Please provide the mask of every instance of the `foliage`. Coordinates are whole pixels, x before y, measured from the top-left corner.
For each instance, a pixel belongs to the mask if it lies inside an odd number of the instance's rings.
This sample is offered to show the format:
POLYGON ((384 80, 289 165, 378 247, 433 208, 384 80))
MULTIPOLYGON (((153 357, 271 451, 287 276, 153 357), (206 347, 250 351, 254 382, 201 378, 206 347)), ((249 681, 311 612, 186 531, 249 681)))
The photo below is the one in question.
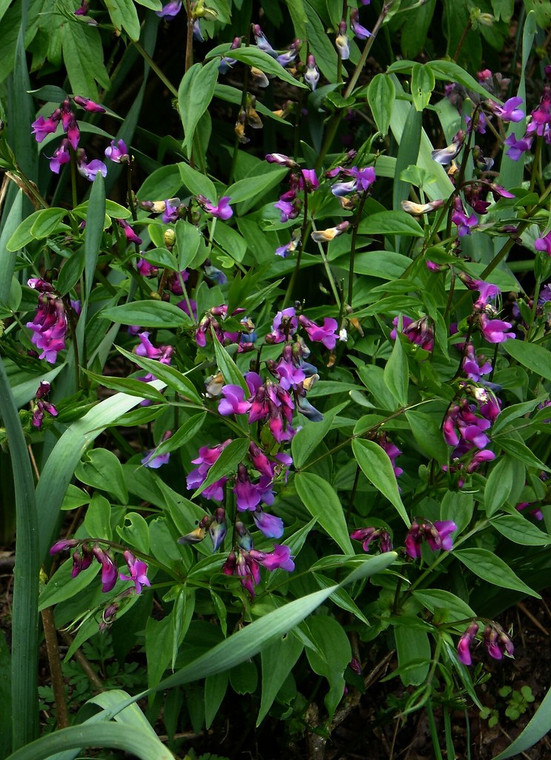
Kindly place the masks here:
MULTIPOLYGON (((12 760, 51 756, 69 759, 86 746, 109 747, 162 758, 179 751, 176 726, 207 729, 239 699, 242 710, 328 736, 345 693, 367 689, 374 651, 383 652, 403 686, 403 697, 383 709, 403 717, 426 708, 437 757, 441 757, 434 709, 442 708, 450 754, 449 710, 476 703, 485 654, 499 661, 514 654, 514 635, 494 619, 521 596, 538 596, 548 582, 551 523, 549 493, 551 240, 550 217, 551 70, 544 56, 550 4, 525 2, 521 11, 509 0, 447 2, 401 0, 342 5, 309 0, 255 4, 245 0, 84 2, 0 1, 2 29, 0 165, 5 172, 0 249, 0 406, 3 444, 9 442, 15 490, 6 489, 5 539, 17 516, 17 561, 14 595, 12 694, 12 760), (38 739, 37 614, 53 608, 56 629, 71 632, 64 667, 40 695, 55 706, 58 729, 38 739), (102 667, 109 688, 89 699, 71 666, 76 653, 93 660, 112 636, 114 661, 102 667), (66 727, 60 722, 64 676, 72 683, 80 707, 66 727), (510 71, 500 71, 500 53, 517 45, 521 55, 510 71), (316 722, 306 713, 312 683, 322 696, 316 722), (148 697, 147 718, 135 702, 148 697)), ((504 758, 537 742, 550 727, 549 694, 504 758)), ((513 720, 529 709, 532 694, 504 692, 513 720)), ((44 624, 49 653, 58 645, 44 624)))

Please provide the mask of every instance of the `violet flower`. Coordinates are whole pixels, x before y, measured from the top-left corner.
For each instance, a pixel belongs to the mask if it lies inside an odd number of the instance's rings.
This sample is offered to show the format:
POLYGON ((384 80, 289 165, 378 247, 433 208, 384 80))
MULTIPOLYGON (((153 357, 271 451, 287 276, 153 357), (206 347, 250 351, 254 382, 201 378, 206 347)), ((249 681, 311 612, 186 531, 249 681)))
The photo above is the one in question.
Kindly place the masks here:
POLYGON ((371 36, 371 32, 359 23, 359 13, 358 9, 352 9, 350 13, 350 24, 353 32, 356 37, 361 40, 365 40, 371 36))
POLYGON ((296 316, 296 311, 294 307, 289 307, 281 311, 277 312, 272 324, 272 332, 266 336, 266 341, 271 344, 283 342, 289 340, 295 333, 298 327, 298 320, 296 316))
POLYGON ((542 237, 535 240, 535 246, 536 250, 546 253, 551 256, 551 229, 546 235, 542 237))
POLYGON ((50 170, 59 175, 62 165, 70 162, 70 157, 69 142, 67 138, 63 138, 60 144, 51 157, 49 157, 50 165, 50 170))
POLYGON ((73 97, 73 101, 79 106, 85 110, 89 112, 98 113, 104 113, 106 109, 102 106, 89 99, 78 95, 73 97))
POLYGON ((466 235, 470 235, 472 228, 476 227, 478 223, 478 218, 473 213, 471 216, 467 217, 464 211, 463 204, 459 198, 455 198, 454 203, 454 210, 451 216, 452 221, 457 227, 458 236, 462 237, 466 235))
POLYGON ((252 404, 244 399, 244 391, 242 387, 237 385, 228 384, 223 387, 221 392, 224 397, 220 402, 218 408, 219 415, 228 416, 232 414, 244 414, 249 412, 252 404))
POLYGON ((121 572, 119 576, 122 581, 132 581, 134 584, 136 594, 140 594, 144 585, 150 587, 150 582, 146 575, 148 567, 146 563, 136 558, 131 552, 127 550, 123 554, 129 569, 131 575, 126 575, 121 572))
POLYGON ((268 538, 281 538, 284 531, 284 526, 283 522, 280 518, 257 509, 252 516, 257 528, 268 538))
MULTIPOLYGON (((148 451, 141 461, 142 465, 151 469, 159 469, 162 465, 167 464, 170 458, 170 452, 157 455, 156 452, 159 447, 156 447, 155 449, 148 451)), ((172 435, 172 431, 166 431, 161 438, 161 443, 169 439, 172 435)))
POLYGON ((104 152, 107 158, 116 163, 128 163, 130 158, 128 148, 124 140, 120 139, 116 143, 115 140, 111 140, 110 146, 107 147, 104 152))
POLYGON ((469 343, 466 348, 462 364, 462 368, 467 377, 475 382, 479 382, 482 376, 492 372, 492 366, 490 362, 486 361, 484 355, 476 355, 473 344, 469 343))
POLYGON ((80 174, 91 182, 93 182, 97 173, 99 173, 105 178, 107 174, 107 167, 102 161, 95 159, 87 163, 85 158, 77 163, 77 169, 80 174))
POLYGON ((523 102, 523 98, 517 97, 513 97, 509 99, 500 107, 497 103, 490 101, 491 110, 504 122, 520 122, 524 117, 526 113, 517 107, 523 102))
POLYGON ((161 11, 156 11, 156 15, 162 18, 172 18, 176 16, 180 11, 182 7, 182 0, 173 0, 162 7, 161 11))
POLYGON ((337 341, 338 331, 338 324, 336 320, 331 318, 324 318, 323 326, 320 326, 303 315, 300 315, 299 320, 300 324, 304 327, 310 339, 315 342, 321 342, 326 348, 330 350, 334 349, 337 341))
POLYGON ((522 154, 530 150, 532 145, 532 138, 524 136, 524 137, 518 140, 513 132, 504 142, 508 147, 506 154, 511 160, 518 161, 522 154))
POLYGON ((291 552, 289 547, 284 545, 275 545, 273 552, 269 553, 260 552, 253 549, 250 553, 253 558, 259 563, 271 571, 280 568, 290 572, 294 571, 295 565, 291 557, 291 552))
POLYGON ((421 557, 421 544, 425 539, 433 551, 442 550, 451 551, 453 546, 451 534, 457 530, 456 524, 452 521, 437 521, 433 523, 426 521, 419 524, 415 519, 412 523, 405 540, 405 550, 407 555, 413 559, 421 557))
POLYGON ((381 553, 392 551, 393 547, 389 533, 383 529, 377 529, 371 526, 365 528, 357 529, 350 534, 350 538, 354 540, 362 541, 362 549, 367 553, 369 552, 371 544, 375 541, 379 541, 379 549, 381 553))
MULTIPOLYGON (((211 467, 217 460, 222 452, 232 440, 228 439, 212 448, 205 446, 199 449, 199 455, 192 463, 200 465, 190 472, 186 478, 186 482, 188 490, 194 490, 200 486, 205 480, 211 467)), ((203 496, 217 501, 222 501, 224 494, 223 488, 228 478, 224 477, 209 485, 202 493, 203 496)))

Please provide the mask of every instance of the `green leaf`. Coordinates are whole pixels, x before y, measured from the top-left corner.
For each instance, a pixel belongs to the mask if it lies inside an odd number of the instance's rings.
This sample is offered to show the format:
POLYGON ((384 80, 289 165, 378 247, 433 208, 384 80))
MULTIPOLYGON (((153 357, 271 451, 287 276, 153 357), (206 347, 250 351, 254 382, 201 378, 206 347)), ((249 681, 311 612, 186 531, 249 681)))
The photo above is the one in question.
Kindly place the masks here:
POLYGON ((316 650, 307 648, 306 653, 310 666, 314 672, 325 677, 329 681, 330 689, 325 698, 325 705, 331 719, 344 693, 345 683, 343 674, 352 656, 349 640, 343 628, 336 619, 325 615, 318 615, 312 617, 308 622, 308 627, 312 639, 316 645, 316 650))
POLYGON ((533 400, 512 405, 501 411, 499 415, 492 425, 492 434, 495 435, 508 425, 512 421, 528 414, 541 402, 541 399, 531 399, 533 400))
POLYGON ((315 56, 316 62, 322 73, 329 82, 338 82, 338 75, 337 60, 338 56, 329 38, 325 26, 314 9, 314 4, 304 0, 304 8, 308 21, 307 29, 308 31, 308 42, 312 52, 315 56))
POLYGON ((66 215, 67 211, 59 208, 49 208, 37 212, 37 213, 30 230, 31 237, 38 239, 45 238, 58 230, 61 219, 66 215))
POLYGON ((294 27, 295 35, 298 39, 303 39, 307 38, 307 28, 308 18, 305 11, 303 0, 285 0, 294 27))
POLYGON ((397 336, 390 356, 384 368, 384 380, 386 385, 393 395, 400 406, 406 406, 408 399, 409 371, 408 360, 406 355, 403 350, 399 336, 397 336))
POLYGON ((487 515, 491 516, 505 504, 511 492, 513 485, 514 471, 511 465, 510 457, 504 455, 497 463, 491 471, 486 483, 484 493, 484 501, 487 515))
POLYGON ((189 418, 170 438, 169 438, 158 445, 155 450, 155 455, 158 456, 175 450, 181 447, 190 440, 195 437, 203 425, 206 417, 206 412, 201 412, 189 418))
POLYGON ((111 522, 111 506, 108 500, 97 492, 94 493, 87 509, 84 521, 84 526, 87 532, 87 535, 93 538, 103 538, 109 540, 112 538, 111 522))
POLYGON ((267 167, 262 165, 259 169, 261 173, 257 176, 248 176, 232 184, 224 191, 224 195, 230 196, 232 205, 253 198, 259 199, 274 187, 278 185, 288 172, 288 169, 284 167, 267 167))
POLYGON ((551 688, 547 693, 534 715, 518 737, 510 744, 508 748, 495 757, 494 760, 505 760, 511 757, 516 757, 533 746, 541 739, 546 736, 551 729, 551 688))
POLYGON ((301 500, 313 517, 317 518, 318 522, 341 548, 344 554, 354 554, 353 548, 350 539, 342 505, 337 494, 331 485, 317 474, 306 472, 300 472, 295 475, 294 482, 297 492, 301 500))
POLYGON ((411 91, 414 105, 416 110, 420 112, 429 104, 435 84, 435 78, 434 73, 430 67, 430 63, 424 65, 419 63, 415 63, 412 68, 411 91))
POLYGON ((174 760, 174 756, 160 741, 157 737, 153 737, 150 732, 139 730, 134 726, 130 726, 102 721, 89 725, 74 726, 56 731, 29 744, 10 755, 6 760, 43 760, 65 750, 78 749, 83 747, 106 748, 115 748, 135 756, 141 760, 174 760))
POLYGON ((288 634, 276 640, 262 651, 261 656, 262 687, 261 692, 261 702, 256 723, 258 727, 267 714, 284 682, 296 663, 303 649, 303 645, 295 636, 288 634))
POLYGON ((452 554, 460 561, 475 575, 488 582, 497 586, 518 591, 524 594, 538 598, 542 598, 519 578, 511 569, 508 564, 487 549, 472 548, 455 550, 452 554))
POLYGON ((4 217, 2 230, 0 234, 0 305, 5 305, 9 300, 13 274, 15 269, 16 257, 10 254, 14 252, 7 248, 7 244, 20 224, 23 210, 23 192, 19 190, 14 199, 8 214, 4 217))
POLYGON ((180 164, 172 164, 174 165, 163 166, 157 169, 147 176, 137 193, 137 198, 141 201, 158 201, 173 197, 182 187, 183 181, 180 170, 180 164))
POLYGON ((219 369, 222 374, 226 384, 233 384, 242 387, 247 398, 250 393, 246 381, 235 363, 227 351, 221 344, 213 331, 212 335, 216 361, 219 369))
POLYGON ((40 216, 44 212, 40 211, 36 211, 27 217, 19 224, 6 243, 6 249, 11 252, 15 252, 20 250, 34 239, 31 229, 34 223, 40 216))
POLYGON ((89 297, 93 284, 96 265, 99 254, 101 244, 106 207, 105 200, 105 189, 103 176, 98 171, 93 183, 88 206, 86 222, 84 251, 85 259, 85 294, 87 299, 89 297))
POLYGON ((547 380, 551 380, 551 352, 539 345, 518 340, 508 340, 503 343, 503 347, 508 354, 521 364, 547 380))
POLYGON ((360 234, 371 235, 397 235, 415 237, 423 237, 424 233, 419 224, 409 215, 405 212, 400 210, 394 211, 385 211, 377 212, 366 217, 360 222, 358 230, 360 234))
POLYGON ((157 389, 145 382, 130 378, 123 378, 111 376, 104 376, 84 370, 89 377, 102 386, 140 398, 147 399, 161 403, 166 403, 166 399, 157 389))
POLYGON ((11 654, 3 631, 0 631, 0 702, 3 706, 0 716, 0 756, 6 758, 11 748, 11 723, 12 719, 11 702, 11 654))
POLYGON ((429 637, 426 631, 412 626, 397 624, 394 628, 394 636, 398 658, 398 663, 400 670, 400 678, 405 686, 422 684, 426 678, 430 667, 431 657, 431 649, 429 637))
POLYGON ((179 220, 175 226, 175 230, 178 254, 178 269, 182 270, 188 267, 193 261, 196 255, 202 240, 202 236, 196 226, 185 220, 179 220))
POLYGON ((507 438, 505 434, 493 437, 494 442, 499 445, 502 449, 512 457, 520 461, 529 467, 533 467, 547 472, 551 472, 551 468, 544 464, 522 441, 512 437, 515 434, 511 433, 507 438))
POLYGON ((202 174, 185 163, 178 164, 181 181, 189 190, 194 195, 203 195, 214 203, 217 199, 217 194, 214 184, 206 175, 202 174))
MULTIPOLYGON (((74 475, 75 470, 82 456, 90 444, 103 430, 128 411, 139 404, 139 398, 120 393, 101 402, 68 428, 54 446, 44 466, 36 490, 37 511, 40 527, 39 544, 39 557, 44 558, 52 542, 58 519, 59 512, 69 484, 74 475)), ((164 387, 164 383, 155 380, 157 389, 164 387)))
POLYGON ((434 459, 442 465, 447 461, 448 453, 448 447, 443 439, 441 429, 437 422, 429 415, 422 412, 417 409, 411 409, 406 412, 406 416, 415 440, 422 452, 427 456, 434 459))
POLYGON ((149 535, 149 528, 147 523, 143 516, 135 512, 128 512, 125 516, 122 526, 117 526, 117 532, 123 541, 146 555, 149 551, 150 546, 149 535))
POLYGON ((205 726, 207 730, 211 727, 212 723, 217 715, 218 711, 226 693, 229 679, 228 673, 221 673, 207 677, 205 680, 205 688, 204 692, 205 706, 205 726))
MULTIPOLYGON (((468 89, 482 95, 484 99, 488 99, 488 93, 483 86, 459 65, 451 61, 441 60, 427 62, 426 66, 432 71, 436 79, 447 82, 452 81, 461 84, 468 89)), ((492 98, 497 102, 502 102, 496 97, 492 98)))
POLYGON ((103 63, 103 51, 99 29, 71 20, 61 25, 62 48, 64 63, 71 86, 73 92, 96 101, 98 100, 98 91, 96 81, 101 87, 109 88, 110 81, 103 63))
POLYGON ((116 32, 120 33, 124 29, 133 41, 138 41, 140 34, 140 24, 136 8, 134 4, 133 0, 105 0, 105 4, 116 32))
POLYGON ((155 360, 140 356, 127 351, 116 345, 117 350, 128 359, 152 374, 173 390, 185 397, 203 406, 203 400, 193 384, 186 376, 175 368, 155 360))
POLYGON ((441 589, 426 589, 412 591, 412 596, 416 599, 433 614, 438 615, 439 620, 461 620, 471 617, 476 617, 476 614, 468 604, 451 592, 441 589), (445 619, 441 616, 445 612, 445 619))
POLYGON ((403 180, 402 176, 409 167, 414 166, 416 167, 419 154, 422 131, 422 115, 414 106, 410 106, 408 112, 402 137, 400 143, 396 161, 393 192, 393 208, 397 211, 401 211, 401 202, 409 197, 412 182, 403 180))
POLYGON ((38 609, 41 610, 59 603, 66 600, 74 597, 84 590, 93 580, 101 569, 99 563, 94 562, 91 566, 80 572, 76 578, 72 578, 72 561, 65 561, 57 570, 40 593, 38 609))
POLYGON ((364 439, 357 439, 352 442, 353 452, 357 462, 366 477, 394 506, 405 523, 409 527, 410 521, 400 496, 396 479, 390 459, 382 447, 373 441, 364 439))
POLYGON ((396 89, 392 78, 383 73, 378 73, 371 81, 367 90, 367 99, 378 130, 381 134, 386 135, 388 131, 392 116, 392 112, 396 95, 396 89))
POLYGON ((493 526, 505 537, 511 541, 522 546, 546 546, 551 544, 551 535, 545 533, 532 523, 519 514, 510 514, 495 518, 491 521, 493 526))
POLYGON ((86 457, 78 466, 75 473, 76 477, 84 483, 112 494, 123 504, 128 504, 128 494, 120 461, 112 451, 102 448, 97 448, 87 453, 86 457))
MULTIPOLYGON (((250 66, 258 68, 265 73, 276 77, 296 87, 308 89, 308 86, 296 79, 271 56, 267 53, 254 46, 241 47, 236 49, 231 49, 227 43, 218 46, 209 52, 206 57, 206 61, 216 55, 222 57, 229 54, 234 59, 250 66)), ((219 60, 217 59, 212 63, 216 63, 216 70, 218 70, 219 60)))
POLYGON ((210 468, 206 479, 193 494, 192 498, 196 498, 199 495, 210 485, 220 479, 229 475, 235 474, 238 464, 240 464, 248 451, 250 442, 249 439, 242 438, 233 440, 222 452, 217 460, 210 468))
POLYGON ((38 582, 40 563, 38 548, 39 522, 37 518, 33 475, 25 438, 3 362, 0 356, 0 413, 9 440, 16 508, 16 550, 18 559, 14 572, 12 627, 12 652, 11 685, 13 747, 17 748, 34 739, 38 733, 38 711, 37 688, 38 658, 38 582))
POLYGON ((155 300, 144 300, 131 302, 103 309, 100 314, 101 318, 108 319, 117 324, 132 325, 140 325, 144 327, 160 328, 181 327, 189 327, 193 324, 189 316, 181 309, 171 303, 155 300))
POLYGON ((325 413, 322 421, 318 422, 307 421, 305 424, 292 439, 292 450, 293 462, 296 469, 300 469, 308 460, 317 447, 325 437, 332 427, 335 416, 349 403, 345 402, 325 413))
POLYGON ((194 135, 199 121, 211 102, 218 77, 219 61, 215 59, 206 64, 197 63, 191 66, 182 79, 178 91, 178 107, 184 130, 185 138, 184 145, 188 156, 191 156, 194 135))

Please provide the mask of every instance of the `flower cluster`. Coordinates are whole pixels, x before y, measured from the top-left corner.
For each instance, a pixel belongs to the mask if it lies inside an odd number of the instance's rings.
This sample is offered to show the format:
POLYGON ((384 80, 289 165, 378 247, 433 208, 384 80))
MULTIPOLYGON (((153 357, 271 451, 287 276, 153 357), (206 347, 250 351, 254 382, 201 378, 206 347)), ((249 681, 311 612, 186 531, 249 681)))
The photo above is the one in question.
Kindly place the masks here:
POLYGON ((451 534, 457 530, 456 524, 452 521, 436 521, 433 523, 426 520, 419 522, 414 520, 409 529, 405 539, 405 552, 410 558, 415 559, 421 556, 421 544, 426 541, 432 551, 444 550, 445 551, 452 551, 453 545, 451 534))
MULTIPOLYGON (((245 352, 253 349, 256 336, 254 324, 246 317, 240 317, 239 326, 243 328, 237 332, 234 326, 230 329, 224 329, 224 322, 228 317, 228 308, 226 304, 221 305, 210 309, 202 318, 195 333, 195 340, 197 345, 203 349, 206 345, 208 336, 214 336, 223 345, 237 343, 239 352, 245 352)), ((236 308, 229 317, 235 317, 244 314, 244 308, 236 308)), ((184 305, 182 301, 179 305, 182 309, 184 305)))
POLYGON ((290 572, 296 568, 292 559, 289 547, 284 545, 275 545, 272 552, 264 552, 253 549, 252 537, 243 524, 238 520, 235 525, 235 530, 237 538, 237 545, 230 553, 222 568, 223 573, 230 576, 235 575, 240 578, 242 586, 253 596, 255 595, 255 587, 260 581, 260 565, 271 571, 280 568, 290 572))
POLYGON ((45 397, 49 394, 51 387, 49 382, 41 381, 35 395, 35 401, 31 403, 32 419, 32 425, 39 430, 41 429, 43 422, 45 412, 54 417, 58 416, 58 411, 54 405, 46 400, 45 397))
POLYGON ((482 464, 495 459, 495 453, 486 448, 490 441, 488 432, 493 422, 500 413, 500 404, 493 391, 487 388, 472 386, 462 382, 461 387, 466 391, 468 397, 462 399, 449 408, 443 423, 443 435, 447 444, 454 447, 451 457, 453 464, 451 471, 462 469, 463 465, 457 461, 467 454, 471 456, 466 468, 467 473, 472 473, 482 464))
POLYGON ((75 550, 72 556, 73 565, 71 574, 73 579, 89 567, 95 559, 101 566, 102 592, 107 593, 113 589, 119 577, 124 581, 131 580, 134 584, 135 591, 138 595, 144 586, 150 586, 150 582, 147 576, 147 563, 137 559, 130 551, 126 550, 123 554, 129 569, 130 575, 120 574, 113 558, 108 551, 102 549, 96 541, 71 539, 66 539, 56 542, 50 549, 51 556, 74 547, 75 550))
POLYGON ((57 354, 66 348, 65 338, 67 329, 67 317, 63 301, 54 294, 52 285, 40 279, 30 279, 27 285, 39 291, 38 308, 32 321, 26 323, 26 327, 33 331, 32 342, 41 352, 39 357, 54 365, 57 360, 57 354))
POLYGON ((400 319, 402 320, 402 334, 411 342, 428 352, 432 352, 434 345, 434 328, 430 319, 425 317, 415 320, 404 315, 393 319, 393 328, 390 333, 390 339, 396 340, 400 319))
MULTIPOLYGON (((39 116, 32 124, 33 135, 40 144, 48 134, 52 134, 56 132, 59 124, 61 123, 65 136, 58 147, 50 158, 50 168, 54 173, 59 174, 62 165, 71 161, 71 148, 75 152, 77 169, 81 175, 92 181, 98 172, 106 177, 107 169, 104 163, 96 159, 88 161, 85 151, 79 147, 80 131, 72 106, 71 99, 67 98, 46 118, 39 116)), ((86 98, 79 96, 72 96, 72 103, 88 112, 97 113, 102 113, 106 110, 100 105, 86 98)))
POLYGON ((519 140, 514 133, 510 134, 504 142, 508 147, 507 156, 513 160, 517 161, 523 154, 531 149, 534 138, 543 138, 547 144, 551 144, 551 86, 545 85, 539 104, 531 113, 528 117, 526 129, 522 137, 519 140))
POLYGON ((474 314, 475 322, 478 326, 484 339, 488 342, 494 344, 503 342, 507 340, 516 338, 515 333, 511 330, 512 326, 509 322, 502 320, 493 318, 497 313, 495 308, 489 301, 500 295, 501 291, 497 286, 480 280, 475 280, 465 273, 461 273, 460 277, 469 289, 479 291, 479 296, 474 303, 474 314))
MULTIPOLYGON (((485 626, 484 635, 484 643, 490 656, 494 659, 501 660, 504 656, 513 657, 514 653, 514 646, 510 637, 497 622, 493 621, 485 626)), ((465 665, 470 666, 472 662, 471 647, 476 638, 479 628, 477 622, 473 621, 468 627, 460 639, 457 647, 458 659, 465 665)))

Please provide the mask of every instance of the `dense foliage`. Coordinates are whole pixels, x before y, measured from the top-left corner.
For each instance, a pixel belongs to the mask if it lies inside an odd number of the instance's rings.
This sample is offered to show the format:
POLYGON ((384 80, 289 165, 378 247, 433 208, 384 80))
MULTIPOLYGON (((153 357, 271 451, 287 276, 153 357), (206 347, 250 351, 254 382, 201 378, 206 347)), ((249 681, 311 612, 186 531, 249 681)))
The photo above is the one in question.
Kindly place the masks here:
MULTIPOLYGON (((438 758, 437 720, 443 720, 448 756, 454 751, 450 715, 478 701, 488 659, 513 657, 516 634, 495 620, 511 604, 548 586, 551 515, 549 495, 551 240, 550 221, 551 67, 545 55, 551 4, 532 0, 346 2, 219 0, 89 2, 0 1, 3 202, 0 241, 0 410, 3 418, 1 464, 11 460, 15 488, 5 488, 1 538, 8 543, 17 522, 10 709, 0 716, 0 748, 12 758, 76 757, 84 746, 124 748, 140 757, 169 758, 186 750, 177 734, 207 728, 230 709, 254 722, 281 721, 283 742, 306 732, 330 736, 338 710, 345 710, 390 665, 403 686, 399 702, 380 707, 387 722, 426 709, 438 758), (69 715, 64 680, 78 657, 110 663, 94 697, 74 674, 69 715), (37 657, 42 635, 47 646, 52 691, 41 686, 42 703, 54 704, 57 729, 49 722, 38 742, 37 657), (56 629, 68 647, 62 671, 56 629)), ((548 696, 521 737, 501 757, 510 757, 537 742, 551 726, 548 696)))

